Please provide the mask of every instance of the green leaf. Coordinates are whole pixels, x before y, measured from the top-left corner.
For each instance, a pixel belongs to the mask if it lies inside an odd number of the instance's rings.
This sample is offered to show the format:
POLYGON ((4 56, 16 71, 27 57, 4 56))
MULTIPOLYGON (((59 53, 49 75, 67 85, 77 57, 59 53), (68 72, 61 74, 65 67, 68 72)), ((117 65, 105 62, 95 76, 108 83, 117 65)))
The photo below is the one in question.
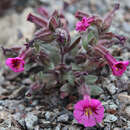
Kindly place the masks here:
POLYGON ((93 39, 95 40, 96 38, 93 32, 91 31, 88 33, 87 39, 88 40, 84 39, 83 38, 82 45, 85 50, 89 47, 88 46, 93 39))
POLYGON ((69 90, 69 85, 68 84, 64 84, 60 89, 61 92, 69 92, 70 88, 69 90))
POLYGON ((89 43, 95 36, 93 32, 92 31, 90 32, 89 33, 87 37, 87 42, 89 43))
POLYGON ((103 93, 103 91, 99 86, 95 85, 91 85, 89 86, 90 90, 91 96, 98 96, 103 93))
POLYGON ((81 70, 81 67, 76 64, 72 63, 71 62, 72 70, 81 70))
POLYGON ((82 43, 83 48, 86 50, 88 46, 88 42, 85 40, 83 40, 82 43))
POLYGON ((48 85, 52 84, 56 81, 54 77, 54 75, 47 73, 45 74, 43 74, 42 79, 43 83, 47 83, 48 85))
POLYGON ((50 59, 53 63, 58 64, 60 59, 59 52, 58 48, 56 46, 48 44, 41 44, 40 47, 43 51, 49 55, 50 59))
POLYGON ((30 69, 33 65, 33 63, 29 63, 24 65, 24 69, 25 71, 29 71, 30 69))
POLYGON ((65 51, 66 53, 71 51, 72 50, 80 43, 81 37, 79 36, 71 45, 71 46, 65 49, 65 51))
POLYGON ((50 63, 48 67, 49 70, 53 70, 55 67, 53 63, 50 63))
POLYGON ((72 72, 68 72, 63 76, 63 80, 67 80, 69 83, 69 84, 73 86, 74 85, 75 77, 72 72))
POLYGON ((29 77, 31 81, 34 81, 35 79, 35 77, 36 76, 32 75, 29 77))
POLYGON ((39 80, 43 80, 44 76, 44 73, 43 72, 39 72, 38 74, 39 78, 39 80))
POLYGON ((36 50, 36 52, 39 52, 40 49, 39 44, 35 43, 34 46, 36 50))
POLYGON ((93 75, 87 75, 89 76, 85 76, 85 80, 86 84, 94 84, 97 80, 98 79, 97 76, 93 75))

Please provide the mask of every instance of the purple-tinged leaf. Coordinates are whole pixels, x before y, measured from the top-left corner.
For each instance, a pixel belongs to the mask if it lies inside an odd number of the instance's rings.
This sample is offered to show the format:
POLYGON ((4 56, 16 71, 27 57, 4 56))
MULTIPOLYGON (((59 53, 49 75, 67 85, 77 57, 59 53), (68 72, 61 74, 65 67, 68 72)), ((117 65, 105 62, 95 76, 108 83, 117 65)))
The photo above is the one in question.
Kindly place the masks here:
POLYGON ((41 6, 41 7, 38 8, 37 11, 40 15, 47 18, 48 20, 49 16, 49 15, 45 8, 41 6))
POLYGON ((27 20, 41 27, 46 27, 47 25, 47 21, 46 20, 42 18, 42 19, 38 17, 33 15, 33 14, 30 13, 27 18, 27 20))
POLYGON ((70 47, 66 47, 64 51, 65 51, 65 53, 69 52, 74 48, 80 43, 81 37, 78 37, 72 44, 70 47))
POLYGON ((85 17, 89 17, 90 16, 86 13, 79 10, 75 13, 75 17, 79 19, 82 19, 85 15, 85 17))
POLYGON ((102 30, 103 29, 102 31, 104 31, 108 29, 111 25, 112 24, 112 20, 116 11, 118 10, 120 5, 119 4, 115 4, 114 8, 108 13, 104 19, 103 26, 102 30))
POLYGON ((55 18, 53 17, 52 16, 49 20, 49 30, 53 31, 53 33, 58 26, 58 24, 55 18))

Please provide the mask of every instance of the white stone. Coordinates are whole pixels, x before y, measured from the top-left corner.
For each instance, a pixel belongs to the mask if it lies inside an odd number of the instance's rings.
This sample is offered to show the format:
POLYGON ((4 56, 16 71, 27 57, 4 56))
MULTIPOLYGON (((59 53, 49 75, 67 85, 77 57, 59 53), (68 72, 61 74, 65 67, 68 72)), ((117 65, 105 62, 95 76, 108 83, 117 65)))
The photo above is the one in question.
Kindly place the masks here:
POLYGON ((111 114, 107 114, 107 115, 104 120, 104 122, 108 122, 109 123, 117 121, 118 118, 115 116, 111 114))

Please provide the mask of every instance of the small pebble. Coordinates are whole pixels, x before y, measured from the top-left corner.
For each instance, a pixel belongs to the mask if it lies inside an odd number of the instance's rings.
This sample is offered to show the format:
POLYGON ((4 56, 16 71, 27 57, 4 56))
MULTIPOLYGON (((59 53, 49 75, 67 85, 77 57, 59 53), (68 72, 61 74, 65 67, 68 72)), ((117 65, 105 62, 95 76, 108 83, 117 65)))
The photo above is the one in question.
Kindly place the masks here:
POLYGON ((117 121, 118 118, 115 116, 111 114, 107 114, 107 115, 104 120, 104 122, 108 122, 109 123, 117 121))
POLYGON ((33 130, 34 126, 38 123, 38 117, 36 116, 32 113, 28 113, 25 119, 26 125, 29 130, 33 130))
POLYGON ((130 117, 130 106, 127 106, 125 110, 126 114, 130 117))
POLYGON ((57 120, 59 122, 67 122, 69 119, 69 115, 68 114, 64 114, 60 116, 59 116, 57 120))

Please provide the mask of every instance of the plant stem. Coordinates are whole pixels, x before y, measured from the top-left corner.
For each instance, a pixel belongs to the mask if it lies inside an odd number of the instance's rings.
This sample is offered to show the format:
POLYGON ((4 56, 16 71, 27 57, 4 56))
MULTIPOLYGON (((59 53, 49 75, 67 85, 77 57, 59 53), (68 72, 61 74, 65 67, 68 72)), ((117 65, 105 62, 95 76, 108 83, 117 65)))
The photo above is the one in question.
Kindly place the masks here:
POLYGON ((60 46, 60 50, 61 60, 61 64, 64 64, 64 54, 62 46, 60 46))

